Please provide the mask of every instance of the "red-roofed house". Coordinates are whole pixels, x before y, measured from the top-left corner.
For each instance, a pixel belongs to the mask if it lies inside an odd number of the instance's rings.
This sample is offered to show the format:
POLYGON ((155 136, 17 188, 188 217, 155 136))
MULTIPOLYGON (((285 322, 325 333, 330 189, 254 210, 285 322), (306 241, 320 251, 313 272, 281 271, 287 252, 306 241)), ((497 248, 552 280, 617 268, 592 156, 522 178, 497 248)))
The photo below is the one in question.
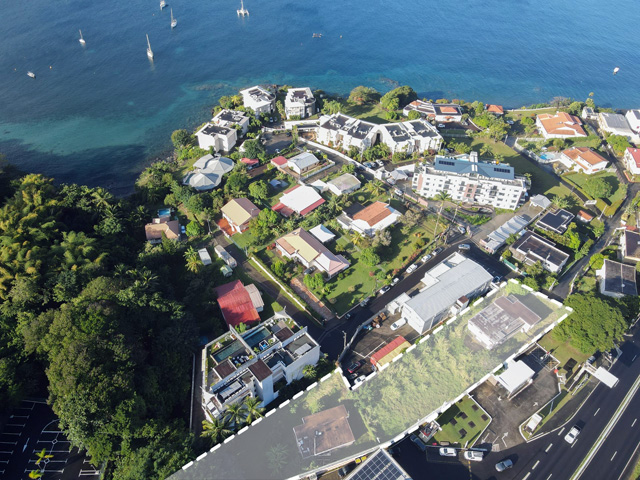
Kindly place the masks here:
POLYGON ((295 212, 302 216, 306 215, 324 203, 326 202, 317 192, 313 187, 302 185, 295 185, 284 192, 280 199, 279 203, 271 208, 287 218, 295 212))
POLYGON ((486 107, 486 111, 493 114, 498 115, 502 115, 504 114, 504 110, 502 106, 500 105, 487 104, 486 107))
POLYGON ((338 222, 344 229, 353 230, 363 235, 373 237, 377 231, 383 230, 396 222, 403 214, 393 208, 387 203, 377 201, 366 207, 356 203, 344 209, 342 214, 336 218, 338 222))
POLYGON ((283 156, 277 156, 271 160, 271 164, 275 166, 280 169, 281 168, 287 165, 288 160, 283 156))
POLYGON ((554 138, 588 137, 582 126, 582 121, 577 117, 564 112, 558 112, 554 115, 548 114, 541 114, 536 117, 536 126, 545 139, 554 138))
POLYGON ((581 171, 587 174, 593 174, 604 170, 608 164, 608 160, 607 160, 599 154, 587 147, 573 147, 562 152, 561 159, 573 165, 575 170, 581 171))
POLYGON ((251 159, 244 157, 242 158, 241 158, 240 162, 245 164, 246 166, 247 164, 247 169, 249 170, 253 168, 258 165, 259 165, 259 160, 257 159, 251 159))
POLYGON ((398 335, 398 337, 371 355, 370 360, 373 366, 379 368, 390 362, 405 349, 409 348, 412 345, 403 337, 398 335))
POLYGON ((593 219, 594 217, 585 211, 584 210, 580 210, 576 218, 584 223, 590 223, 593 219))
POLYGON ((640 149, 636 148, 628 147, 625 152, 624 156, 624 160, 628 170, 635 175, 640 174, 640 149))
POLYGON ((260 317, 250 293, 240 280, 235 281, 218 287, 215 290, 218 296, 217 300, 224 319, 228 326, 234 327, 242 323, 260 322, 260 317))

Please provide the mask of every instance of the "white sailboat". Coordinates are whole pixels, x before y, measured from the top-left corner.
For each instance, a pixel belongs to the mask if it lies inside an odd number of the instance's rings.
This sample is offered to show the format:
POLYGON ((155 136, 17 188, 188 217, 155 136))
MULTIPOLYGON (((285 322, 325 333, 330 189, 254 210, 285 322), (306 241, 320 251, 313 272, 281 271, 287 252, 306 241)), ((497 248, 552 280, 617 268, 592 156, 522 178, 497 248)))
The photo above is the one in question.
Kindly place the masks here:
POLYGON ((613 75, 616 75, 620 69, 619 67, 615 67, 613 71, 613 75))
POLYGON ((151 48, 149 39, 148 34, 146 35, 148 46, 147 51, 147 55, 149 58, 149 59, 153 60, 154 56, 153 52, 151 48))
POLYGON ((237 11, 237 15, 240 16, 247 16, 249 15, 249 11, 245 9, 243 4, 243 0, 241 0, 241 9, 238 9, 237 11))
POLYGON ((171 27, 172 29, 176 27, 177 25, 177 20, 173 17, 172 8, 171 10, 171 27))
POLYGON ((160 0, 160 6, 161 10, 166 7, 166 1, 164 0, 160 0))
POLYGON ((34 73, 30 71, 29 72, 28 70, 27 75, 30 77, 35 79, 36 77, 35 73, 34 73))
POLYGON ((81 30, 79 30, 80 36, 79 42, 83 45, 87 44, 86 43, 86 42, 83 37, 81 30))

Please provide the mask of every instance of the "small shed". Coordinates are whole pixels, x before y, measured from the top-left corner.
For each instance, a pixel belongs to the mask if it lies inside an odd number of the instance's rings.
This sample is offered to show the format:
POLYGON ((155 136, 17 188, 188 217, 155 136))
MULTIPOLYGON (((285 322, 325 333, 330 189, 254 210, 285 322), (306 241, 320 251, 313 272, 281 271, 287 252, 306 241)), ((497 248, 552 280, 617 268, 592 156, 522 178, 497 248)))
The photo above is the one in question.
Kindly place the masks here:
POLYGON ((398 335, 398 337, 371 355, 370 361, 374 367, 379 368, 390 362, 404 350, 410 347, 412 345, 403 337, 398 335))
POLYGON ((308 231, 321 242, 324 243, 328 242, 334 239, 336 235, 333 233, 326 227, 322 224, 320 224, 308 231))
POLYGON ((532 379, 535 374, 534 370, 532 369, 522 361, 518 359, 518 361, 509 363, 505 371, 496 377, 499 383, 508 391, 510 395, 519 390, 532 379))

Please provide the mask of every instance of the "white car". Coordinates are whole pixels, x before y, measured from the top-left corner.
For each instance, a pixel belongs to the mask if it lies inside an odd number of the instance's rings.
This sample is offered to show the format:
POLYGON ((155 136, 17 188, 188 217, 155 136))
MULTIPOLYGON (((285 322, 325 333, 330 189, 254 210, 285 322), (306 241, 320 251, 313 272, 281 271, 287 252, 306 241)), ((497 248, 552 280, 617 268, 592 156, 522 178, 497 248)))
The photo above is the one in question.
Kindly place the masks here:
POLYGON ((437 128, 445 128, 447 127, 443 124, 439 124, 438 123, 437 128))
POLYGON ((468 450, 463 453, 464 458, 470 461, 482 461, 483 457, 483 453, 479 451, 472 450, 468 450))
POLYGON ((406 271, 407 273, 411 273, 415 271, 418 267, 417 265, 413 264, 412 265, 408 267, 406 271))
POLYGON ((397 330, 403 326, 407 323, 407 320, 403 318, 402 318, 391 325, 391 330, 393 331, 397 330))
POLYGON ((426 254, 428 255, 423 256, 421 260, 424 263, 428 261, 428 260, 432 258, 431 254, 426 254))
POLYGON ((570 431, 566 434, 564 438, 567 443, 572 444, 574 443, 581 430, 578 426, 573 426, 570 431))
POLYGON ((359 376, 355 379, 354 384, 357 385, 364 382, 365 381, 365 377, 366 376, 362 375, 360 376, 359 376))
POLYGON ((460 244, 459 246, 458 244, 458 249, 461 250, 467 251, 471 248, 469 244, 460 244))
POLYGON ((439 452, 440 456, 453 457, 457 456, 456 449, 452 448, 445 447, 441 447, 440 449, 439 447, 439 452))

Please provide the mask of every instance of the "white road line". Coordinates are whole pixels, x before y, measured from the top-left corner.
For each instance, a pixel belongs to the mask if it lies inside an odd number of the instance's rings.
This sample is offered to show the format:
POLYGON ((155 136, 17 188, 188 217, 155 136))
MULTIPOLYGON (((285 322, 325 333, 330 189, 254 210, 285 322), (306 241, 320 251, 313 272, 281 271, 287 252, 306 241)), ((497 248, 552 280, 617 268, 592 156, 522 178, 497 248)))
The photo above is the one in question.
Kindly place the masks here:
POLYGON ((546 480, 549 480, 552 476, 552 474, 550 474, 547 478, 546 480))
POLYGON ((7 424, 4 426, 11 427, 19 427, 24 428, 25 426, 25 424, 7 424))
POLYGON ((20 433, 15 433, 7 432, 3 432, 3 435, 10 435, 19 436, 22 434, 20 433))
POLYGON ((56 434, 63 433, 59 430, 55 431, 50 431, 44 430, 40 433, 46 433, 56 434))
POLYGON ((629 458, 622 472, 618 478, 618 480, 622 480, 622 479, 625 475, 625 473, 631 462, 634 459, 637 452, 640 447, 640 442, 639 442, 635 449, 633 453, 629 458))
POLYGON ((17 445, 18 442, 10 442, 0 441, 0 444, 4 444, 17 445))
POLYGON ((637 354, 636 356, 635 354, 632 360, 632 362, 637 358, 637 354))
POLYGON ((614 461, 613 460, 615 457, 617 453, 617 452, 618 451, 614 452, 613 456, 611 457, 610 461, 614 461))
POLYGON ((599 407, 594 414, 593 416, 595 417, 599 411, 600 409, 599 407))
POLYGON ((549 453, 548 452, 551 448, 553 444, 554 443, 550 443, 546 449, 545 448, 545 453, 549 453))
POLYGON ((634 418, 633 424, 632 422, 631 427, 633 427, 637 421, 637 417, 635 420, 634 418))
POLYGON ((522 480, 526 480, 531 474, 531 472, 528 472, 523 478, 522 480))
POLYGON ((0 454, 6 454, 11 455, 13 454, 13 450, 11 451, 0 451, 0 454))
POLYGON ((8 464, 9 462, 9 460, 0 460, 0 463, 3 463, 8 464))
POLYGON ((564 430, 565 428, 566 427, 562 427, 558 433, 558 436, 560 436, 564 430))
POLYGON ((536 470, 535 469, 538 465, 540 462, 540 460, 539 460, 532 466, 532 470, 536 470))
POLYGON ((570 448, 572 448, 576 445, 578 440, 574 440, 574 442, 572 443, 570 448))

